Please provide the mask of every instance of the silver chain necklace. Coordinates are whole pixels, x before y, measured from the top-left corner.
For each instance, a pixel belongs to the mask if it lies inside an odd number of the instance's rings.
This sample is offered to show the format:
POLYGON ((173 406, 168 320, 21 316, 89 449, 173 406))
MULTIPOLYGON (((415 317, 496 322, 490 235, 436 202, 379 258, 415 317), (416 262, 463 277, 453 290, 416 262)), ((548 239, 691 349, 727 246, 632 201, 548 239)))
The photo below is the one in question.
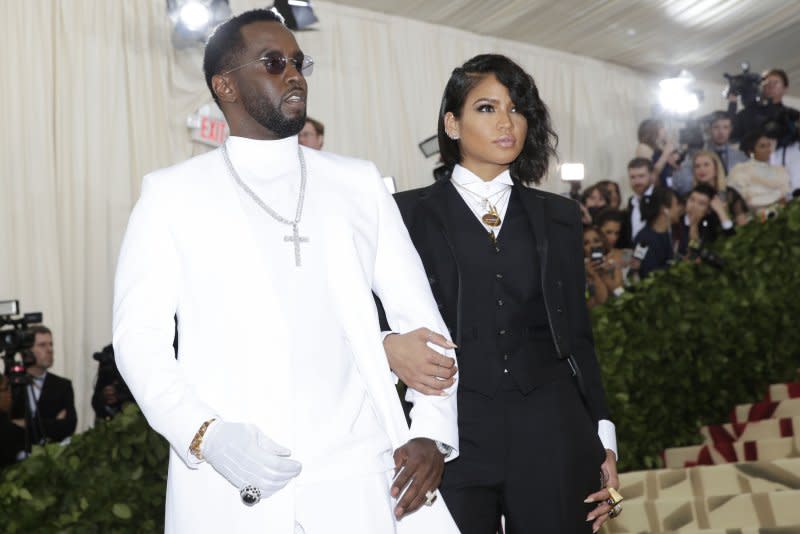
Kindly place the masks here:
POLYGON ((300 236, 298 226, 301 220, 307 179, 307 174, 305 160, 302 150, 298 145, 298 157, 300 162, 301 172, 301 178, 299 196, 294 220, 290 220, 283 217, 269 206, 251 189, 245 184, 236 171, 230 159, 226 143, 221 146, 221 151, 228 170, 234 180, 253 201, 275 220, 281 223, 292 227, 292 235, 284 236, 284 242, 292 242, 294 246, 295 262, 297 267, 301 267, 300 243, 309 243, 309 237, 305 236, 300 236))

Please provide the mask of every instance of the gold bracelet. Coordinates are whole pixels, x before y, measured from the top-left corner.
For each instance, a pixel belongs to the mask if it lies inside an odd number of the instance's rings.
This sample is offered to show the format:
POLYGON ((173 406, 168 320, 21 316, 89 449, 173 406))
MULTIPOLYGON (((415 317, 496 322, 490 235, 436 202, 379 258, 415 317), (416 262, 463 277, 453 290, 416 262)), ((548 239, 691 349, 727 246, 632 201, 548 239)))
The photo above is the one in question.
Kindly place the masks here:
POLYGON ((194 455, 199 461, 204 459, 202 455, 201 448, 203 438, 210 424, 215 421, 215 417, 209 420, 204 422, 199 429, 192 440, 189 449, 190 453, 194 455))

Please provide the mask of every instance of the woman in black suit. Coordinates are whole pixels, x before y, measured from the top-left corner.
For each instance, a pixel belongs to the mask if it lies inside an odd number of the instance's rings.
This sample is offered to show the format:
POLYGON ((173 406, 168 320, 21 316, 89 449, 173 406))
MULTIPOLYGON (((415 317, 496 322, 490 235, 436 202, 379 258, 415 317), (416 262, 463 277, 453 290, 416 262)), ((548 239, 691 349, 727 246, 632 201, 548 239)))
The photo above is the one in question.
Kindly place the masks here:
MULTIPOLYGON (((440 491, 463 534, 495 534, 504 515, 507 534, 541 532, 562 534, 595 531, 609 516, 609 487, 618 488, 614 428, 609 418, 584 297, 585 280, 580 209, 573 200, 527 187, 543 179, 558 141, 533 79, 511 60, 500 55, 479 55, 453 71, 445 90, 439 115, 438 136, 443 160, 453 175, 428 187, 396 195, 397 202, 429 277, 432 289, 458 350, 460 456, 447 464, 440 491)), ((390 362, 397 357, 387 345, 390 362)))

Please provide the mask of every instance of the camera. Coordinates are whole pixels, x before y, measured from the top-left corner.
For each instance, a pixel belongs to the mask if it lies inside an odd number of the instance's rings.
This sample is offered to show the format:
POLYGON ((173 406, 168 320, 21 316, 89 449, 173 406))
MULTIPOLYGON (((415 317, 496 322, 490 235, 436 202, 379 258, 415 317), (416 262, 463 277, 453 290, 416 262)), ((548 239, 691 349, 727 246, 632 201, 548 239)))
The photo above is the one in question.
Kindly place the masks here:
MULTIPOLYGON (((700 120, 688 120, 685 127, 679 130, 679 144, 686 146, 688 150, 699 150, 704 147, 705 141, 703 131, 700 120)), ((681 160, 686 156, 685 152, 681 156, 681 160)))
POLYGON ((726 95, 735 95, 740 97, 743 105, 747 107, 755 104, 759 100, 761 78, 760 74, 749 72, 750 66, 748 62, 741 63, 742 73, 734 75, 727 73, 722 74, 728 81, 728 86, 726 89, 726 95))
POLYGON ((0 302, 0 350, 4 363, 4 373, 11 385, 23 384, 28 382, 27 369, 35 363, 35 357, 31 351, 34 343, 35 335, 29 328, 30 324, 42 323, 42 312, 28 313, 19 316, 19 302, 15 300, 8 300, 0 302), (18 353, 21 359, 15 358, 18 353))
POLYGON ((112 417, 121 410, 124 405, 131 402, 135 403, 135 399, 116 366, 113 346, 109 344, 99 351, 93 354, 93 359, 98 362, 98 373, 92 400, 92 406, 98 419, 107 419, 112 417))

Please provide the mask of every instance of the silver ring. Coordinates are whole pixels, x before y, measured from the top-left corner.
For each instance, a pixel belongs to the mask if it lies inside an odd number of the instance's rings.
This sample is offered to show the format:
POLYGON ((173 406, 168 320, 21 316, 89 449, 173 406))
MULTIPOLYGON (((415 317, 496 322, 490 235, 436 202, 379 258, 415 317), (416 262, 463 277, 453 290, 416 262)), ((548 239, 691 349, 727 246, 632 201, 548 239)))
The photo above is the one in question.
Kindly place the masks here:
POLYGON ((243 487, 240 491, 240 496, 243 503, 248 506, 253 506, 258 503, 261 499, 261 490, 254 485, 248 484, 243 487))
POLYGON ((435 490, 430 490, 425 494, 426 498, 425 505, 430 506, 436 501, 437 497, 435 490))
POLYGON ((608 514, 609 518, 614 518, 620 515, 622 511, 622 505, 618 503, 609 510, 608 514))

